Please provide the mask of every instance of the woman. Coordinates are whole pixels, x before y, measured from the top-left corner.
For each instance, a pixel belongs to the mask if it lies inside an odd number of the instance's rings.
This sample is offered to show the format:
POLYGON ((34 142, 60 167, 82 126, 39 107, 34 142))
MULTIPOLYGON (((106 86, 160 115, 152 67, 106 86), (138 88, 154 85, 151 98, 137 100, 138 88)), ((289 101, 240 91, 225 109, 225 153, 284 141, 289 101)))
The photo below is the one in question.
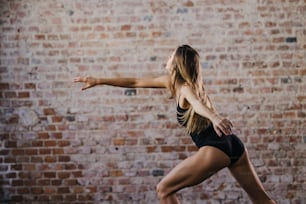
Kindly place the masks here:
POLYGON ((176 99, 177 109, 177 118, 179 123, 184 126, 199 149, 194 155, 186 159, 179 164, 167 175, 161 180, 156 189, 160 202, 166 204, 179 203, 175 193, 183 188, 199 184, 212 175, 225 167, 227 167, 243 188, 248 194, 251 200, 255 203, 261 204, 276 203, 269 198, 256 174, 248 156, 246 149, 238 137, 232 134, 232 124, 228 119, 220 117, 204 89, 199 59, 199 54, 191 47, 187 45, 182 45, 173 52, 167 63, 166 68, 169 74, 155 78, 108 78, 78 77, 74 79, 74 82, 82 82, 87 84, 81 89, 84 90, 99 85, 107 85, 124 87, 143 88, 166 88, 170 90, 172 94, 176 99))

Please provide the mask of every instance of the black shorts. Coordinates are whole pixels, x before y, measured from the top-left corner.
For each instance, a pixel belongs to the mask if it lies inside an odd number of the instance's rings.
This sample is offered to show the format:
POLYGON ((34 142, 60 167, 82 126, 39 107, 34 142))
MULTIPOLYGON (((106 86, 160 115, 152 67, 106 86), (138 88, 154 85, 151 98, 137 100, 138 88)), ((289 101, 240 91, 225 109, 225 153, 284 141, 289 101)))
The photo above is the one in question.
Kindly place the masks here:
POLYGON ((217 148, 224 152, 227 156, 228 155, 231 161, 231 164, 234 164, 241 156, 244 152, 245 149, 243 144, 241 140, 235 135, 224 135, 220 137, 218 135, 215 131, 213 127, 214 126, 209 126, 209 127, 202 131, 198 134, 191 134, 192 139, 198 148, 200 148, 204 146, 212 146, 217 148))

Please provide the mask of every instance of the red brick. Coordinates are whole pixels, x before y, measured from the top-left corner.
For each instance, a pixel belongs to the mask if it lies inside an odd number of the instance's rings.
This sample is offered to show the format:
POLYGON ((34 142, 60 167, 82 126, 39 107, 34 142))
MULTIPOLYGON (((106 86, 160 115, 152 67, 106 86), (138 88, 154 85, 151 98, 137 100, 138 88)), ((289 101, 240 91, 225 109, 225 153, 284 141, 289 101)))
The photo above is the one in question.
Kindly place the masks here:
POLYGON ((114 138, 113 140, 113 144, 117 146, 120 145, 118 146, 123 145, 125 144, 125 139, 123 138, 114 138))
POLYGON ((8 91, 9 92, 4 92, 4 97, 7 98, 17 98, 17 93, 16 92, 8 91))
MULTIPOLYGON (((29 194, 30 193, 29 188, 25 187, 23 188, 18 188, 17 190, 17 194, 22 194, 20 195, 25 194, 29 194)), ((21 201, 21 200, 20 199, 20 201, 21 201)))
POLYGON ((49 141, 45 141, 45 146, 47 147, 51 147, 56 146, 56 141, 55 140, 51 140, 49 141))
POLYGON ((156 146, 150 146, 145 149, 147 149, 147 153, 149 153, 156 152, 157 148, 156 146))
POLYGON ((22 165, 20 164, 13 164, 12 166, 11 164, 11 169, 14 170, 18 171, 22 170, 22 165))
POLYGON ((37 149, 25 149, 25 154, 28 155, 37 155, 38 151, 37 149))
POLYGON ((73 173, 72 171, 73 177, 77 178, 82 177, 82 171, 73 171, 73 173))
POLYGON ((12 173, 7 173, 5 176, 5 178, 9 178, 12 179, 16 178, 16 173, 14 172, 10 172, 12 173))
POLYGON ((36 89, 36 84, 34 83, 25 83, 24 86, 25 89, 36 89))
POLYGON ((69 162, 70 160, 70 156, 59 156, 58 158, 58 162, 69 162))
POLYGON ((89 186, 85 188, 87 189, 86 190, 90 192, 91 193, 96 193, 97 191, 97 187, 95 186, 89 186))
POLYGON ((41 155, 47 154, 51 154, 51 149, 39 149, 39 154, 43 154, 41 155))
MULTIPOLYGON (((12 151, 12 155, 16 156, 19 155, 24 155, 25 153, 26 152, 22 149, 13 149, 12 151)), ((2 150, 7 152, 10 150, 2 150)), ((0 154, 1 156, 1 152, 0 150, 0 154)))
POLYGON ((48 125, 46 129, 46 130, 51 131, 56 131, 57 129, 55 125, 48 125))
POLYGON ((0 83, 0 88, 1 90, 8 89, 9 89, 9 83, 0 83))
POLYGON ((70 177, 70 173, 68 172, 58 172, 58 176, 56 176, 60 179, 65 179, 70 177))
POLYGON ((57 193, 59 194, 63 194, 70 193, 69 187, 60 187, 57 189, 57 193))
POLYGON ((30 97, 30 93, 28 92, 19 92, 18 94, 18 98, 29 98, 30 97))
POLYGON ((44 190, 40 187, 32 187, 31 189, 31 193, 34 194, 41 194, 43 191, 44 190))
POLYGON ((23 170, 26 171, 32 171, 36 170, 36 166, 33 164, 23 164, 23 170))
POLYGON ((41 141, 32 141, 32 147, 43 147, 43 143, 45 142, 41 141))
POLYGON ((11 198, 12 201, 18 202, 22 202, 24 199, 22 195, 12 195, 11 198))
POLYGON ((199 149, 195 146, 188 146, 188 148, 187 148, 189 152, 199 151, 197 150, 199 149))
POLYGON ((60 179, 56 179, 51 181, 51 185, 55 186, 59 186, 62 185, 62 180, 60 179))
POLYGON ((174 146, 162 146, 161 149, 162 152, 173 152, 175 148, 174 146))
POLYGON ((46 108, 43 110, 45 115, 55 115, 55 110, 52 108, 46 108))
POLYGON ((57 160, 56 156, 45 156, 44 162, 50 163, 54 163, 58 161, 57 160))
POLYGON ((44 175, 45 178, 55 178, 56 177, 56 173, 54 172, 45 172, 44 175))
POLYGON ((24 185, 24 181, 22 180, 12 180, 12 186, 23 186, 24 185))
POLYGON ((65 179, 64 184, 70 186, 77 186, 78 182, 76 179, 65 179))
POLYGON ((60 154, 64 154, 64 149, 60 148, 55 148, 57 149, 53 149, 52 152, 54 155, 60 154))
POLYGON ((131 30, 131 25, 122 25, 121 28, 122 31, 127 31, 131 30))
POLYGON ((13 148, 17 147, 17 142, 15 141, 7 141, 5 147, 8 148, 13 148))
POLYGON ((70 141, 62 140, 60 141, 58 141, 58 145, 59 147, 63 147, 70 146, 70 141))
POLYGON ((37 34, 36 36, 35 34, 35 39, 38 40, 45 40, 45 35, 43 34, 37 34))
POLYGON ((114 177, 118 177, 123 176, 123 172, 120 170, 113 170, 110 172, 110 176, 114 177))
MULTIPOLYGON (((17 163, 17 161, 16 157, 5 157, 4 159, 4 163, 17 163)), ((3 159, 1 157, 0 162, 1 163, 3 163, 3 159)))
POLYGON ((42 132, 38 133, 38 139, 49 139, 49 134, 46 132, 42 132))
POLYGON ((31 157, 31 162, 36 163, 42 163, 43 162, 43 158, 41 157, 31 157))
POLYGON ((74 170, 78 167, 74 164, 72 163, 70 164, 65 164, 65 169, 68 170, 74 170))
POLYGON ((60 132, 54 132, 56 133, 51 133, 51 138, 58 139, 62 139, 62 133, 60 132))
POLYGON ((79 194, 83 192, 84 191, 83 187, 79 186, 74 186, 73 188, 73 192, 77 194, 79 194))
POLYGON ((188 1, 185 3, 183 4, 187 7, 193 7, 194 5, 194 3, 193 2, 189 0, 190 1, 188 1))
POLYGON ((52 122, 54 123, 58 123, 62 122, 63 118, 62 116, 56 116, 52 117, 52 122))

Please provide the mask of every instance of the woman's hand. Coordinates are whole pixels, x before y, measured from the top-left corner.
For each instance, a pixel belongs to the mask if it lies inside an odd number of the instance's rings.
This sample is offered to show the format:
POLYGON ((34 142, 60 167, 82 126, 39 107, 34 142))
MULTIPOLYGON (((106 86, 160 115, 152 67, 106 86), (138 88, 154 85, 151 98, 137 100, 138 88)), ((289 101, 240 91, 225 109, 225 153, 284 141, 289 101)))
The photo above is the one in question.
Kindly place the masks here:
POLYGON ((75 79, 74 77, 74 82, 81 82, 86 83, 84 87, 81 89, 82 91, 95 86, 98 84, 97 81, 97 79, 93 77, 76 77, 75 79))
POLYGON ((233 125, 232 125, 231 121, 228 120, 228 119, 220 117, 221 116, 216 115, 212 121, 213 125, 214 128, 216 132, 219 136, 220 138, 223 134, 226 135, 231 135, 232 133, 232 129, 233 125))

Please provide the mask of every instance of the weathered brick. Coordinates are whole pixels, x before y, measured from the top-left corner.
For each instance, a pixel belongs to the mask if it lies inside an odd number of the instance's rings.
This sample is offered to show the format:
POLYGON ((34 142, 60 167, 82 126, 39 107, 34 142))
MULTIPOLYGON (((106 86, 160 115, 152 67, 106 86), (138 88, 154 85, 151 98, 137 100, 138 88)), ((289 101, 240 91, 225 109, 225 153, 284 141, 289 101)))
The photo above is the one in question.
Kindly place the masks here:
POLYGON ((58 159, 59 162, 69 162, 70 160, 70 156, 59 156, 58 159))
POLYGON ((43 141, 32 141, 32 147, 43 147, 43 141))
POLYGON ((62 116, 54 116, 53 118, 52 116, 52 121, 53 123, 57 123, 62 122, 63 118, 62 116))
MULTIPOLYGON (((16 156, 19 155, 24 155, 25 153, 26 152, 22 149, 13 149, 12 151, 12 155, 16 156)), ((3 150, 4 153, 2 154, 8 154, 9 150, 3 150)), ((1 155, 1 151, 0 153, 1 155)))
POLYGON ((53 163, 57 162, 57 160, 56 156, 46 156, 44 160, 44 162, 49 163, 53 163))
POLYGON ((28 155, 37 155, 38 151, 37 149, 25 149, 25 154, 28 155))
MULTIPOLYGON (((127 203, 158 203, 154 187, 162 177, 175 165, 198 150, 189 136, 177 123, 175 117, 175 101, 169 98, 169 92, 162 89, 138 89, 101 86, 79 93, 79 85, 70 82, 74 76, 119 77, 148 77, 166 73, 164 67, 168 56, 180 43, 189 43, 199 51, 206 89, 220 113, 232 120, 238 135, 249 149, 251 160, 255 159, 255 166, 269 194, 280 203, 301 203, 306 199, 303 191, 304 159, 306 101, 304 77, 306 72, 303 52, 306 48, 303 15, 305 0, 273 1, 189 1, 127 1, 119 6, 111 1, 72 1, 56 0, 51 3, 47 1, 39 1, 32 5, 18 1, 4 1, 1 5, 3 11, 0 26, 1 63, 0 104, 1 108, 0 137, 2 144, 0 152, 0 184, 6 193, 0 193, 0 203, 4 194, 6 203, 24 202, 37 203, 127 203)), ((212 179, 196 187, 186 189, 178 194, 182 203, 247 203, 251 201, 229 174, 223 171, 212 179)))
MULTIPOLYGON (((26 187, 24 188, 18 188, 17 190, 17 194, 21 194, 19 195, 25 194, 29 194, 30 192, 28 188, 26 187)), ((21 201, 20 199, 19 201, 21 201)))
POLYGON ((42 132, 38 133, 38 139, 49 139, 49 134, 46 132, 42 132))
POLYGON ((22 195, 12 195, 11 198, 12 201, 18 202, 22 202, 24 200, 22 195))
POLYGON ((46 108, 43 110, 45 115, 55 115, 55 110, 52 108, 46 108))
POLYGON ((51 149, 47 148, 49 149, 40 149, 38 150, 40 155, 41 153, 42 155, 47 154, 51 154, 51 149))
POLYGON ((31 193, 34 194, 41 194, 43 191, 44 190, 40 187, 32 187, 31 189, 31 193))
POLYGON ((60 154, 64 154, 64 149, 60 148, 55 148, 57 149, 53 149, 52 152, 54 155, 60 154))
POLYGON ((45 145, 43 146, 49 147, 56 146, 56 140, 48 140, 50 141, 45 141, 45 145))
POLYGON ((10 91, 8 92, 4 92, 4 97, 7 98, 16 98, 17 97, 17 93, 16 92, 12 92, 10 91))
POLYGON ((113 144, 117 146, 120 145, 124 145, 125 143, 125 139, 123 138, 116 138, 114 139, 113 140, 113 144))
POLYGON ((123 176, 123 172, 120 170, 113 170, 110 172, 110 176, 117 177, 123 176))
POLYGON ((36 163, 42 163, 43 162, 43 158, 41 157, 31 157, 31 162, 36 163))
POLYGON ((5 89, 9 89, 9 83, 0 83, 0 88, 1 90, 5 89))
POLYGON ((50 137, 53 139, 62 139, 62 132, 55 132, 51 133, 50 137))
POLYGON ((45 172, 44 175, 45 178, 55 178, 56 177, 56 173, 54 172, 45 172))
POLYGON ((58 172, 58 176, 57 177, 61 179, 65 179, 70 177, 70 173, 68 172, 58 172))

